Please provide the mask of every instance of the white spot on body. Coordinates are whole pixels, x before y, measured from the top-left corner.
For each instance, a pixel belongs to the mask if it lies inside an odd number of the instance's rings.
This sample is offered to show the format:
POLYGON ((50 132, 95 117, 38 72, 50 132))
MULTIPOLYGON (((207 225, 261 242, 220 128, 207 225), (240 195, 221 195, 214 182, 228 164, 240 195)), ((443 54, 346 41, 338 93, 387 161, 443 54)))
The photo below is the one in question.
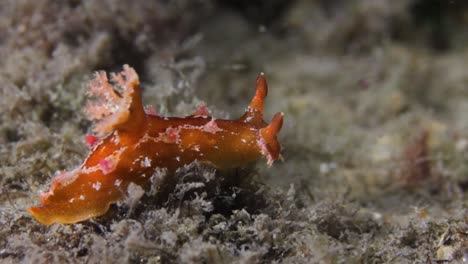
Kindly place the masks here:
POLYGON ((84 195, 80 195, 79 198, 81 200, 85 200, 85 196, 84 195))
POLYGON ((142 160, 140 164, 141 166, 142 167, 147 167, 145 168, 151 167, 151 159, 147 157, 145 157, 143 161, 142 160))
POLYGON ((75 198, 71 198, 69 201, 69 203, 73 203, 75 198))
POLYGON ((118 187, 121 185, 122 181, 123 180, 115 180, 114 185, 118 187))
POLYGON ((115 131, 114 136, 112 140, 112 142, 116 145, 118 145, 120 142, 120 137, 118 135, 118 131, 115 131))
POLYGON ((97 191, 99 191, 101 187, 102 183, 101 185, 101 182, 97 181, 97 182, 92 184, 92 187, 97 191))

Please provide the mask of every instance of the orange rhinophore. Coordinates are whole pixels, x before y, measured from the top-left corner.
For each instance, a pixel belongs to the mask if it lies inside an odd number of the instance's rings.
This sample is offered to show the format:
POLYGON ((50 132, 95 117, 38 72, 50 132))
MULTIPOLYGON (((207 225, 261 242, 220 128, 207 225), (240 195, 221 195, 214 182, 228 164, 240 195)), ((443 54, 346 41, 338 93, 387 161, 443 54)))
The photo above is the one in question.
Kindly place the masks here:
POLYGON ((276 136, 282 126, 283 113, 276 113, 269 125, 263 119, 263 101, 267 94, 267 84, 263 75, 258 76, 256 93, 244 115, 239 120, 223 120, 208 116, 208 110, 203 106, 192 115, 184 118, 159 116, 150 108, 145 112, 142 102, 137 73, 126 64, 122 73, 112 75, 110 83, 105 72, 96 72, 96 77, 90 84, 88 94, 90 100, 85 110, 89 118, 96 121, 94 128, 95 136, 88 136, 85 141, 92 150, 81 166, 71 171, 61 173, 53 179, 49 191, 41 194, 41 202, 39 206, 29 208, 28 211, 42 224, 63 223, 74 223, 105 214, 111 204, 123 199, 130 183, 144 186, 158 168, 166 168, 170 171, 174 171, 179 167, 197 161, 221 169, 240 167, 256 160, 262 156, 266 157, 269 166, 280 157, 280 146, 276 136))

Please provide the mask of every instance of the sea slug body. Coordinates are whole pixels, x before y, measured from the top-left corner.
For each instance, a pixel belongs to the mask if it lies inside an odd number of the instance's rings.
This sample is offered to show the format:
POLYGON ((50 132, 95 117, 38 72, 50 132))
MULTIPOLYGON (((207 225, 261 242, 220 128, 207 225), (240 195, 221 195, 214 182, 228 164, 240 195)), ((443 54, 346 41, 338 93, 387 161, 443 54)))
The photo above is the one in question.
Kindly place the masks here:
POLYGON ((222 120, 209 116, 206 107, 202 106, 193 115, 182 118, 178 117, 160 117, 152 107, 143 108, 138 76, 130 66, 124 64, 124 70, 118 74, 112 74, 110 82, 105 72, 98 72, 95 79, 90 82, 88 94, 90 98, 85 110, 89 118, 95 121, 94 130, 95 135, 86 136, 85 142, 92 150, 81 166, 71 171, 60 173, 53 179, 49 190, 41 194, 40 205, 27 209, 39 222, 47 225, 54 223, 74 223, 105 214, 110 205, 124 198, 128 186, 132 183, 144 186, 158 168, 165 168, 172 172, 179 167, 196 161, 207 164, 219 169, 241 167, 258 159, 262 156, 266 157, 269 166, 280 157, 280 145, 276 136, 282 127, 283 113, 276 113, 269 125, 263 119, 263 101, 267 94, 267 84, 263 74, 257 78, 256 92, 244 115, 237 120, 222 120))

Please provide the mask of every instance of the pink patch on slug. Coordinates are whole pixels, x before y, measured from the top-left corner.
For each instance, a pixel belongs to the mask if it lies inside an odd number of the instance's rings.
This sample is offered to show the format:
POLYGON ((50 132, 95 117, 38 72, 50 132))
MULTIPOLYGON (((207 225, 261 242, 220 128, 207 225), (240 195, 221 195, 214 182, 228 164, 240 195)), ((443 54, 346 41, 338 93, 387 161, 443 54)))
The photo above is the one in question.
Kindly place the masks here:
POLYGON ((194 116, 207 116, 209 115, 207 107, 204 105, 200 105, 193 115, 194 116))
POLYGON ((115 166, 112 161, 110 161, 107 159, 102 159, 99 163, 100 168, 103 173, 103 174, 107 174, 113 171, 115 166))
POLYGON ((87 135, 85 139, 85 143, 89 148, 93 148, 97 143, 99 140, 100 139, 95 136, 90 134, 91 135, 87 135))
POLYGON ((170 127, 166 129, 166 133, 165 131, 167 137, 168 143, 176 143, 179 137, 179 130, 176 128, 170 127))
POLYGON ((212 118, 211 121, 210 121, 203 126, 203 130, 210 133, 214 133, 213 134, 220 131, 224 131, 221 128, 220 129, 216 123, 214 118, 212 118))
POLYGON ((153 107, 152 105, 147 105, 146 108, 146 114, 150 115, 151 116, 158 116, 157 112, 153 107))

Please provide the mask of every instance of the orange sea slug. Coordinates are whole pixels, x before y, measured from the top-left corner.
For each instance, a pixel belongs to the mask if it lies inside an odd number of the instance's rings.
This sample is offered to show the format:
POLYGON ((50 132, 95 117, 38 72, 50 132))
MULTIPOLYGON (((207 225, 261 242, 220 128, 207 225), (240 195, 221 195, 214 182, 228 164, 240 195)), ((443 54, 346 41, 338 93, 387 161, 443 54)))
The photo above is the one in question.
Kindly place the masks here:
POLYGON ((276 137, 282 125, 283 113, 276 113, 269 125, 262 120, 263 108, 263 101, 267 94, 267 84, 263 74, 258 77, 256 85, 256 92, 244 115, 237 120, 221 120, 209 116, 205 107, 199 108, 193 115, 182 118, 158 116, 153 108, 148 108, 146 114, 143 107, 138 77, 132 68, 125 64, 123 72, 113 75, 110 83, 105 72, 96 72, 96 77, 90 84, 88 94, 91 98, 85 110, 89 118, 96 121, 94 128, 95 136, 89 135, 85 141, 92 150, 81 166, 71 171, 61 173, 53 179, 49 191, 41 194, 41 202, 39 206, 29 208, 28 211, 42 224, 63 223, 74 223, 105 214, 110 205, 124 198, 128 185, 132 183, 144 186, 158 168, 166 168, 171 172, 179 167, 197 161, 221 169, 240 167, 256 160, 263 155, 270 166, 280 155, 280 146, 276 137))

